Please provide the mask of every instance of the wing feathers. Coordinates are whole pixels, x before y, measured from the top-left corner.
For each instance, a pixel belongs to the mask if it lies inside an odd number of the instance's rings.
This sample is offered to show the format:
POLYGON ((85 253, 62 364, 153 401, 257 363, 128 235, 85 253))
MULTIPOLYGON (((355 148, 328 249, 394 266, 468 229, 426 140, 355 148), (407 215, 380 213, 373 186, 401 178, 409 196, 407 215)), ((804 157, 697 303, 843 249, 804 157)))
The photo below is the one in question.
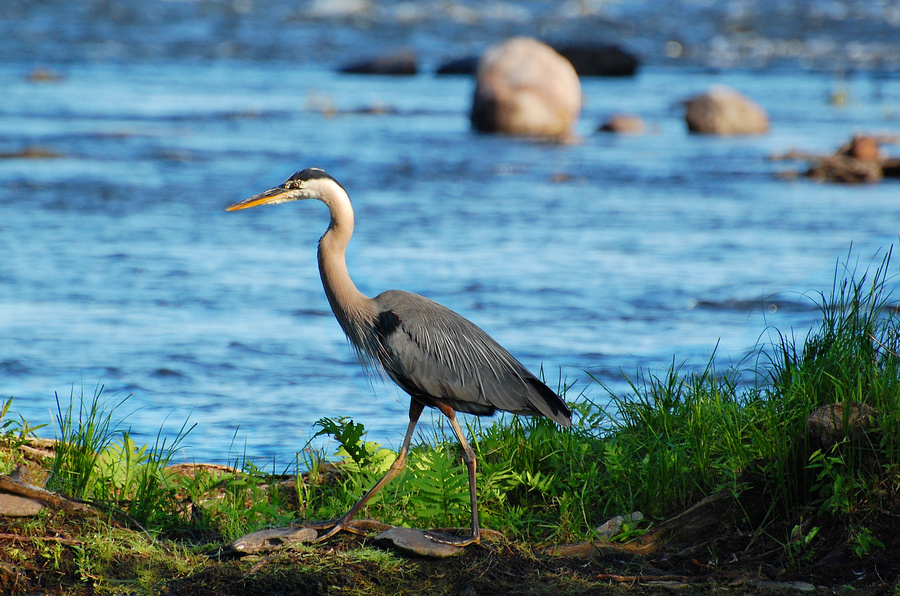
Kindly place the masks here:
POLYGON ((430 405, 440 401, 460 411, 483 415, 499 409, 519 414, 543 415, 565 426, 570 424, 570 411, 562 399, 539 380, 485 332, 458 314, 426 298, 406 292, 390 291, 380 295, 374 299, 380 311, 368 352, 370 357, 381 365, 389 376, 411 395, 430 405))

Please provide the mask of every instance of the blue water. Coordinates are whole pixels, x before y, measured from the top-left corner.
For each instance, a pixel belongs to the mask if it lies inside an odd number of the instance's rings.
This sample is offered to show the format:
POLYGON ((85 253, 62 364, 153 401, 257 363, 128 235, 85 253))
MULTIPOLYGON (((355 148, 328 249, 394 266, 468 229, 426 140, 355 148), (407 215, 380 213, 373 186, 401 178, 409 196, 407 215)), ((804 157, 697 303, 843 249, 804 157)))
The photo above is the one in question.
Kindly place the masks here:
POLYGON ((57 402, 104 385, 106 395, 130 398, 120 412, 140 440, 177 432, 186 418, 195 424, 181 458, 222 463, 237 454, 288 463, 307 442, 319 417, 347 415, 369 427, 369 438, 396 447, 406 424, 407 401, 400 391, 363 373, 331 315, 316 271, 315 246, 328 221, 324 205, 302 203, 226 214, 225 206, 274 185, 303 167, 320 166, 340 180, 352 195, 358 221, 347 261, 363 293, 399 288, 425 294, 474 320, 555 387, 562 379, 600 404, 607 396, 590 375, 624 392, 624 374, 683 361, 686 368, 703 366, 718 344, 719 358, 737 361, 774 327, 803 336, 817 321, 816 292, 829 292, 836 264, 851 248, 864 267, 894 244, 900 231, 900 187, 894 182, 863 186, 827 185, 775 176, 804 165, 768 159, 793 148, 828 154, 857 131, 888 132, 900 128, 900 69, 891 13, 870 15, 853 3, 811 3, 809 8, 844 6, 850 13, 826 15, 818 38, 782 31, 764 19, 775 3, 728 4, 720 11, 685 2, 696 18, 659 14, 645 2, 613 2, 605 15, 578 16, 564 3, 486 4, 377 3, 360 16, 304 20, 294 3, 169 3, 11 2, 1 11, 0 36, 0 154, 37 146, 58 154, 56 159, 0 159, 0 396, 15 396, 13 409, 34 424, 50 422, 57 402), (363 53, 403 45, 415 47, 428 67, 516 32, 580 33, 597 21, 647 55, 637 78, 582 80, 585 102, 575 144, 555 145, 471 133, 466 119, 474 83, 467 77, 384 78, 338 75, 334 67, 363 53), (715 84, 729 84, 757 100, 771 114, 772 132, 762 137, 723 139, 687 135, 678 102, 715 84), (608 114, 638 112, 651 130, 644 136, 604 136, 593 131, 608 114), (754 9, 744 22, 761 24, 755 45, 729 28, 736 5, 754 9), (678 32, 686 57, 673 61, 663 51, 678 32), (30 80, 34 68, 46 68, 61 78, 50 83, 30 80), (440 18, 450 5, 458 11, 448 27, 440 18), (828 101, 838 91, 849 99, 841 106, 828 101), (760 46, 775 53, 762 61, 760 46), (649 30, 634 27, 645 16, 649 30))

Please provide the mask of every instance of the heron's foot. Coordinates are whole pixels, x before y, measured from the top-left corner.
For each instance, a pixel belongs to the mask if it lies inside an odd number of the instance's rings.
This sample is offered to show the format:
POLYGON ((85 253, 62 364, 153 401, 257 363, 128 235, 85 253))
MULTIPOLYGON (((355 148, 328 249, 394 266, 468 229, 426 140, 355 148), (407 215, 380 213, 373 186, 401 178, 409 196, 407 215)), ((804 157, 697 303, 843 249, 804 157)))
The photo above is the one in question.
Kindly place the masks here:
POLYGON ((338 519, 304 524, 305 526, 319 530, 329 530, 316 538, 312 543, 319 543, 333 536, 341 531, 345 531, 359 535, 366 535, 367 533, 364 528, 367 524, 356 521, 351 518, 342 517, 338 519))
POLYGON ((427 531, 424 533, 427 538, 433 542, 441 544, 445 544, 458 547, 463 547, 480 543, 480 531, 467 536, 461 537, 450 536, 450 535, 427 531))

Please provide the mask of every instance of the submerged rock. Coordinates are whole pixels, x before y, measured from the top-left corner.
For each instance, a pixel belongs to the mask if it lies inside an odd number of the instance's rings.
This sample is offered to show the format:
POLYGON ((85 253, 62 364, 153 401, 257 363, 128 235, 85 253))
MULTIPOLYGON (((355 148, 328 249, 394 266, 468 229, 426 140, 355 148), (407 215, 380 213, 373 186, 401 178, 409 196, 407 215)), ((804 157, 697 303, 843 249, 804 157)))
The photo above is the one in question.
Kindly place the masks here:
POLYGON ((346 65, 338 69, 342 73, 349 74, 394 75, 410 76, 418 73, 417 56, 414 52, 404 51, 363 60, 346 65))
POLYGON ((64 157, 63 155, 53 150, 38 146, 28 146, 20 150, 12 152, 6 152, 0 153, 0 159, 56 159, 64 157))
POLYGON ((368 0, 313 0, 306 8, 306 16, 309 18, 320 19, 351 18, 362 16, 372 11, 372 3, 368 0))
POLYGON ((472 75, 476 72, 479 60, 478 56, 466 56, 466 57, 451 59, 441 64, 436 71, 436 75, 472 75))
POLYGON ((28 78, 29 81, 37 83, 50 83, 63 81, 65 77, 53 70, 44 68, 36 68, 29 73, 28 78))
POLYGON ((471 126, 482 132, 551 137, 566 137, 579 116, 582 98, 579 77, 570 63, 546 44, 531 38, 520 37, 511 39, 488 50, 479 61, 476 86, 471 113, 471 126))
POLYGON ((638 135, 646 132, 646 126, 643 120, 640 116, 632 114, 613 114, 598 128, 598 132, 602 132, 622 134, 633 134, 638 135))
POLYGON ((570 62, 579 76, 592 76, 615 77, 635 76, 639 63, 638 58, 615 45, 582 43, 581 44, 553 45, 553 48, 570 62))

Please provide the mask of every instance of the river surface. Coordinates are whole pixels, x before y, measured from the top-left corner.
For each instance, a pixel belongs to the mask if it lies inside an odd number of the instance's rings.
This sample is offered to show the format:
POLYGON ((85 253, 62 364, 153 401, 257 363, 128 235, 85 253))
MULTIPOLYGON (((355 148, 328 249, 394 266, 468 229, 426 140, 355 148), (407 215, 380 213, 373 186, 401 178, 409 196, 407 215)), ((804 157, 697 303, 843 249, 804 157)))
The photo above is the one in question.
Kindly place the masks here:
POLYGON ((0 14, 0 263, 0 397, 14 396, 13 409, 33 424, 52 423, 57 401, 91 396, 100 384, 112 400, 131 395, 114 417, 145 441, 175 434, 186 419, 195 424, 179 458, 224 463, 245 455, 279 467, 305 446, 319 417, 349 416, 369 428, 368 438, 397 448, 406 423, 407 400, 398 389, 363 373, 329 310, 316 269, 315 244, 328 222, 323 204, 298 203, 226 214, 225 206, 277 184, 304 166, 321 166, 343 183, 353 198, 357 223, 347 262, 358 287, 369 296, 393 287, 425 294, 475 321, 553 387, 572 383, 569 398, 605 402, 607 395, 590 377, 625 393, 625 375, 682 362, 686 370, 703 366, 715 350, 723 362, 738 361, 774 328, 803 337, 817 323, 816 296, 830 291, 836 264, 848 256, 863 269, 890 249, 900 233, 900 186, 895 182, 858 186, 820 184, 776 175, 805 165, 768 159, 793 148, 828 154, 856 132, 895 133, 900 127, 900 9, 895 2, 679 2, 661 13, 654 2, 391 3, 339 2, 5 2, 0 14), (504 37, 522 33, 557 39, 593 39, 624 44, 644 58, 637 77, 620 79, 582 78, 585 105, 574 143, 559 145, 475 134, 467 124, 473 79, 432 75, 440 60, 478 52, 504 37), (758 101, 770 114, 773 130, 766 136, 724 139, 687 135, 679 102, 716 84, 730 85, 758 101), (335 67, 361 56, 402 46, 418 52, 424 72, 404 78, 340 75, 335 67), (642 136, 607 136, 594 130, 614 112, 637 112, 650 129, 642 136))

